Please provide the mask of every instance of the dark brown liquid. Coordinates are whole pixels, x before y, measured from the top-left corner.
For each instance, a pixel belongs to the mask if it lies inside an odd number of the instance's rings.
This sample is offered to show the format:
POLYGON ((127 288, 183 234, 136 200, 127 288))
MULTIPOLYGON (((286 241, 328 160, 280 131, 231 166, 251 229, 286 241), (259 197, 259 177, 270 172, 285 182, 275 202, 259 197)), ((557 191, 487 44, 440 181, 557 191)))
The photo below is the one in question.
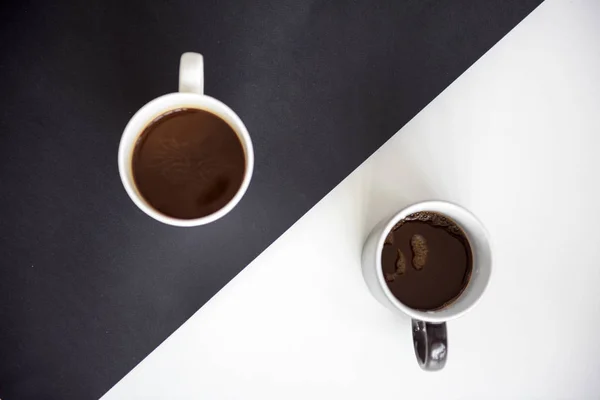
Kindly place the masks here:
POLYGON ((163 115, 153 121, 141 134, 134 151, 132 165, 134 180, 139 191, 145 200, 154 208, 165 215, 182 219, 192 219, 209 215, 224 207, 238 191, 243 181, 246 163, 244 149, 234 130, 221 118, 209 112, 196 109, 178 109, 163 115))
POLYGON ((472 269, 472 251, 464 233, 455 222, 444 216, 431 212, 419 212, 408 216, 397 224, 386 239, 382 253, 382 268, 388 287, 398 300, 409 307, 419 310, 434 310, 443 308, 458 298, 468 284, 472 269))

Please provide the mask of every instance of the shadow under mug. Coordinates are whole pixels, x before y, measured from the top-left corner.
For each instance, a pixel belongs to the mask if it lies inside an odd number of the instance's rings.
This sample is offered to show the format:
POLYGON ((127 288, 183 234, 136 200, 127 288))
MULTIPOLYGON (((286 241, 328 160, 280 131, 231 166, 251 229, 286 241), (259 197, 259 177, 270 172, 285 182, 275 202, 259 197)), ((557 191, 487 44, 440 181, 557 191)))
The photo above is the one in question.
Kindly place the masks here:
POLYGON ((413 342, 416 357, 421 368, 430 371, 442 369, 446 363, 448 352, 448 346, 446 322, 461 316, 474 307, 483 294, 490 280, 492 267, 492 256, 488 234, 480 221, 471 213, 458 205, 441 201, 428 201, 412 205, 400 211, 391 218, 378 223, 368 237, 363 248, 362 259, 362 273, 368 287, 373 296, 382 304, 396 313, 407 315, 412 319, 413 342), (386 236, 397 223, 409 215, 421 211, 435 212, 451 218, 464 232, 471 247, 473 258, 472 274, 465 290, 455 301, 440 310, 424 311, 411 308, 400 302, 392 293, 385 282, 381 262, 381 256, 386 236))
POLYGON ((236 206, 247 190, 253 173, 254 159, 253 146, 247 129, 236 113, 223 103, 211 97, 204 94, 203 58, 201 54, 188 52, 183 54, 180 60, 179 83, 179 92, 167 94, 152 100, 135 113, 126 126, 121 138, 118 154, 118 162, 119 172, 124 188, 133 202, 144 212, 151 217, 166 224, 185 227, 203 225, 214 221, 224 216, 236 206), (183 108, 190 108, 204 110, 216 115, 225 121, 236 133, 245 153, 245 171, 241 186, 233 197, 225 206, 211 214, 199 218, 189 219, 180 219, 163 214, 150 205, 142 196, 136 186, 132 171, 132 160, 135 147, 140 136, 146 127, 158 117, 168 112, 183 108))

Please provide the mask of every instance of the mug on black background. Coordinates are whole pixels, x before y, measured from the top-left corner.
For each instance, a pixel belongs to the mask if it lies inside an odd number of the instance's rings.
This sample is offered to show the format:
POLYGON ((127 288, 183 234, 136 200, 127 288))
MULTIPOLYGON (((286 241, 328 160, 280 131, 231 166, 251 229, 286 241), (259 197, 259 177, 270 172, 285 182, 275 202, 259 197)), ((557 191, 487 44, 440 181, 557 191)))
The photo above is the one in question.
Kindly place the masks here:
POLYGON ((121 138, 118 155, 118 164, 120 176, 125 189, 132 201, 144 212, 151 217, 166 224, 185 227, 202 225, 215 221, 230 212, 239 202, 247 190, 253 173, 254 159, 253 147, 247 128, 237 114, 226 105, 218 100, 204 94, 204 62, 201 54, 188 52, 181 55, 179 75, 179 92, 163 95, 149 102, 136 112, 126 126, 121 138), (205 111, 216 116, 225 122, 237 136, 244 153, 245 161, 243 176, 239 187, 233 196, 224 206, 209 214, 200 217, 187 219, 174 217, 158 210, 143 196, 136 184, 132 166, 135 149, 142 134, 147 127, 159 118, 168 114, 183 109, 188 109, 205 111))

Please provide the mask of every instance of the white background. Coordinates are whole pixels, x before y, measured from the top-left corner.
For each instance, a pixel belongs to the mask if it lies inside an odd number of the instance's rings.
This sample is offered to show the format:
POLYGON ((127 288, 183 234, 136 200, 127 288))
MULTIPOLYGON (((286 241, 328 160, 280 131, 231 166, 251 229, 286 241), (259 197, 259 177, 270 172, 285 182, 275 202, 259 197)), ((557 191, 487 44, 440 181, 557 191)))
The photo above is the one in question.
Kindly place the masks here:
POLYGON ((103 399, 264 399, 539 398, 600 398, 600 88, 600 0, 548 0, 537 9, 281 237, 119 383, 103 399), (473 211, 489 229, 494 247, 494 270, 489 288, 479 305, 465 317, 449 323, 449 359, 445 370, 437 373, 421 372, 413 356, 409 320, 391 313, 369 296, 360 272, 360 251, 365 237, 376 222, 412 202, 433 198, 454 201, 473 211))

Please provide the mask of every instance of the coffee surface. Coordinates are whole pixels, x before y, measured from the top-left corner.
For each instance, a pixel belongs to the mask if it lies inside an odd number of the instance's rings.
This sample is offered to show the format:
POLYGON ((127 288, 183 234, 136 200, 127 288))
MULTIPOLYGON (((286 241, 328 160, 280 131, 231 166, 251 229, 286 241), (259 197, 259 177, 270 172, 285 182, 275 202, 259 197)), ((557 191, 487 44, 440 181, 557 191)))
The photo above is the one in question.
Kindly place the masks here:
POLYGON ((442 215, 431 212, 419 212, 410 215, 398 223, 387 236, 381 255, 383 273, 388 286, 394 296, 401 302, 409 307, 419 310, 436 310, 448 305, 458 298, 468 284, 472 269, 472 251, 465 234, 454 221, 442 215))
POLYGON ((140 136, 134 150, 132 163, 133 175, 137 188, 145 200, 154 208, 165 215, 182 219, 191 219, 206 216, 215 212, 222 208, 235 196, 243 181, 246 161, 243 147, 235 131, 221 118, 209 112, 196 109, 178 109, 162 115, 149 124, 140 136))

